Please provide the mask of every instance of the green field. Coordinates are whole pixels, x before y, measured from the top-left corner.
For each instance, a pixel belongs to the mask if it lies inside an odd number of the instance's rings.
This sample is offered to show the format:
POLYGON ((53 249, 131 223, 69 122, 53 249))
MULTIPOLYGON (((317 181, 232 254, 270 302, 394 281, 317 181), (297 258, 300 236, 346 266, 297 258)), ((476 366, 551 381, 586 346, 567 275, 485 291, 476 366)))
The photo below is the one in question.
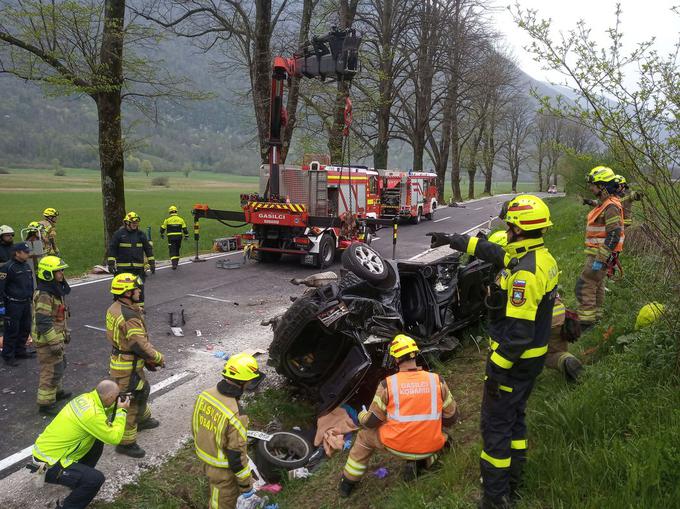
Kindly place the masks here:
MULTIPOLYGON (((59 247, 65 260, 70 264, 70 274, 82 274, 104 259, 102 201, 99 185, 99 171, 67 168, 65 177, 55 177, 52 170, 10 169, 10 175, 0 174, 0 224, 9 224, 17 231, 33 220, 40 220, 42 211, 47 207, 59 209, 60 215, 57 227, 59 247)), ((218 209, 239 210, 239 193, 256 191, 258 187, 258 178, 206 172, 192 172, 188 179, 178 172, 153 173, 148 177, 138 172, 126 176, 126 208, 138 213, 142 220, 141 227, 145 230, 150 227, 155 246, 156 259, 168 259, 167 244, 159 239, 158 230, 165 217, 169 205, 176 204, 192 232, 191 207, 197 203, 206 203, 212 208, 218 209), (156 176, 169 176, 169 187, 151 186, 151 180, 156 176)), ((200 250, 205 251, 212 249, 212 239, 233 234, 241 229, 227 227, 216 221, 202 220, 200 250)), ((182 255, 187 256, 194 251, 195 245, 192 234, 189 241, 182 244, 182 255)))

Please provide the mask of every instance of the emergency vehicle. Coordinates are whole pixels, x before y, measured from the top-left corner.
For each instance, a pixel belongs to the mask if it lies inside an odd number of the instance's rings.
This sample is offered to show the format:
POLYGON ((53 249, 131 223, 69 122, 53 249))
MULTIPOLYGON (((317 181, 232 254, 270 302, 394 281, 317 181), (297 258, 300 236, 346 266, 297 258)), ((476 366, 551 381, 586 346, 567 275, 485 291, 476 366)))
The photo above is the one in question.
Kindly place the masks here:
POLYGON ((381 201, 380 218, 397 218, 401 220, 408 220, 416 224, 420 223, 423 216, 428 219, 432 219, 437 207, 437 200, 438 192, 436 183, 437 179, 436 173, 424 172, 407 172, 386 170, 381 172, 382 179, 380 197, 381 201))

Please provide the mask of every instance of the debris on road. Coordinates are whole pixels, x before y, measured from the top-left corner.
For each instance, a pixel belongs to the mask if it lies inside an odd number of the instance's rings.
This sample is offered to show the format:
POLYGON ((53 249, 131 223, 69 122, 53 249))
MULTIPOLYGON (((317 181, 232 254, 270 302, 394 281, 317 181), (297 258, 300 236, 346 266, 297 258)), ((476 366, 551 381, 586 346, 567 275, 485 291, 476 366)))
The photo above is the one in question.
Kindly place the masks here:
POLYGON ((384 467, 381 467, 376 470, 373 473, 374 476, 379 479, 383 479, 387 477, 389 473, 388 469, 384 467))
POLYGON ((184 335, 184 333, 181 327, 171 327, 172 334, 177 337, 183 337, 184 335))

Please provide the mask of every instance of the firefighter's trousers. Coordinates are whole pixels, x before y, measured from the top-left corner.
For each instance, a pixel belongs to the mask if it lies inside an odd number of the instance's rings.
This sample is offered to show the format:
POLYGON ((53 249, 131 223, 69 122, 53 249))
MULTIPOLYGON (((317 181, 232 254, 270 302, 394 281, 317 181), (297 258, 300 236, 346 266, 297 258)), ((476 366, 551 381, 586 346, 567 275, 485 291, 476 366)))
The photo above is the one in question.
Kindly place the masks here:
POLYGON ((578 313, 580 322, 587 324, 593 323, 602 317, 605 293, 604 289, 605 283, 606 271, 604 268, 596 272, 591 270, 592 263, 596 258, 592 255, 587 255, 582 272, 576 283, 575 290, 575 294, 578 301, 578 313))
POLYGON ((240 492, 236 477, 230 469, 226 468, 218 468, 205 464, 205 472, 209 482, 209 500, 208 509, 235 509, 240 492))
POLYGON ((569 342, 561 338, 560 327, 552 327, 548 345, 548 351, 546 357, 545 366, 549 368, 557 370, 564 374, 565 370, 564 365, 567 358, 576 356, 568 352, 568 348, 569 342))
POLYGON ((173 267, 177 267, 179 262, 182 239, 181 235, 179 236, 168 236, 168 240, 169 256, 173 267))
POLYGON ((39 378, 39 383, 37 395, 37 405, 50 405, 56 402, 56 393, 62 390, 62 382, 64 373, 66 366, 66 359, 64 353, 64 343, 60 343, 51 345, 45 344, 39 344, 36 348, 40 371, 39 378))
POLYGON ((128 445, 136 442, 138 424, 147 420, 151 417, 151 410, 148 404, 148 400, 150 392, 150 385, 145 376, 143 369, 137 369, 136 376, 112 377, 119 387, 121 392, 132 392, 132 400, 129 408, 127 412, 126 425, 120 445, 128 445), (137 377, 136 387, 130 387, 130 380, 137 377))
POLYGON ((527 431, 525 421, 526 404, 534 385, 534 379, 513 381, 512 386, 502 386, 505 390, 501 389, 494 391, 493 385, 488 379, 485 383, 481 412, 481 430, 483 441, 483 447, 480 464, 484 496, 491 500, 499 500, 510 495, 511 491, 517 489, 520 484, 524 464, 526 460, 527 440, 527 431))

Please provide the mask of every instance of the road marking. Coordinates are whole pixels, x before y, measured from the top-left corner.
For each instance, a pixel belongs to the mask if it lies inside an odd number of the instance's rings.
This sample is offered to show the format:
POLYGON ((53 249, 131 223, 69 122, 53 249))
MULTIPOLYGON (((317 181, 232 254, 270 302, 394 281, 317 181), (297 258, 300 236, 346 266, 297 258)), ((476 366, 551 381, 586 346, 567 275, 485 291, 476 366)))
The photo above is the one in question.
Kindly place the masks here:
POLYGON ((200 295, 194 294, 187 294, 187 296, 188 296, 216 301, 221 302, 228 303, 232 303, 233 301, 218 298, 214 297, 200 295))
POLYGON ((438 223, 438 222, 450 219, 450 216, 449 216, 439 219, 433 221, 434 223, 438 223))
POLYGON ((84 327, 95 330, 103 332, 107 332, 107 330, 103 328, 93 326, 89 325, 84 325, 84 327))
MULTIPOLYGON (((428 249, 420 253, 419 253, 408 259, 408 261, 412 261, 415 260, 420 257, 433 251, 439 248, 428 248, 428 249)), ((470 228, 462 233, 463 234, 467 234, 485 225, 490 221, 487 220, 477 225, 470 228)))
MULTIPOLYGON (((26 459, 31 456, 32 449, 32 445, 1 460, 0 461, 0 472, 26 459)), ((154 393, 162 390, 176 382, 194 374, 189 371, 182 371, 184 372, 177 373, 165 379, 151 387, 150 394, 154 394, 154 393)))
POLYGON ((472 209, 475 211, 481 210, 486 207, 479 207, 472 209))

